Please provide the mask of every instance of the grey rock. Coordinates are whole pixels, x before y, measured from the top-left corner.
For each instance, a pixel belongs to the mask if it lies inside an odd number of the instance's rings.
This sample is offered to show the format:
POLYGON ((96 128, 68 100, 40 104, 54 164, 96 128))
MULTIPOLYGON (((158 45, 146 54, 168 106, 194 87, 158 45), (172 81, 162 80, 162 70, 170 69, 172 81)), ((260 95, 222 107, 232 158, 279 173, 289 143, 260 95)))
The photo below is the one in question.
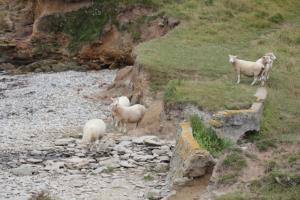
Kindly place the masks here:
POLYGON ((153 154, 162 155, 166 153, 164 150, 158 149, 153 149, 152 152, 153 154))
POLYGON ((159 159, 160 162, 169 162, 170 161, 170 157, 168 156, 160 156, 156 159, 159 159))
POLYGON ((130 158, 130 154, 123 154, 125 155, 121 155, 120 158, 122 160, 128 160, 130 158))
POLYGON ((118 145, 127 147, 130 146, 131 146, 132 142, 129 140, 123 140, 125 141, 121 141, 118 145))
POLYGON ((155 171, 160 173, 163 172, 167 172, 169 169, 169 164, 165 163, 158 163, 154 168, 155 171))
POLYGON ((122 136, 117 140, 122 141, 132 141, 132 137, 126 136, 122 136))
POLYGON ((29 153, 32 155, 42 155, 43 153, 43 152, 38 150, 34 150, 29 153))
POLYGON ((80 152, 75 154, 75 155, 79 157, 85 157, 86 155, 80 152))
POLYGON ((64 139, 59 139, 55 141, 55 145, 58 146, 66 146, 70 143, 72 143, 76 141, 74 138, 62 138, 64 139))
POLYGON ((70 169, 79 169, 86 168, 89 163, 88 159, 84 158, 74 157, 70 158, 65 160, 65 166, 70 169))
POLYGON ((144 139, 144 144, 151 146, 160 146, 166 144, 160 140, 160 139, 156 137, 157 138, 148 138, 144 139))
POLYGON ((156 157, 155 156, 149 155, 135 155, 133 156, 133 160, 134 160, 138 162, 144 162, 148 160, 152 160, 156 157))
POLYGON ((11 173, 17 176, 29 176, 33 175, 38 174, 38 171, 36 167, 28 164, 25 164, 21 165, 21 166, 17 168, 11 169, 11 173))
POLYGON ((125 147, 125 146, 118 144, 120 145, 117 145, 112 149, 118 152, 118 154, 132 153, 131 152, 128 148, 125 147))
POLYGON ((141 136, 143 137, 134 138, 132 141, 133 143, 138 144, 144 144, 144 140, 147 139, 155 139, 158 137, 154 136, 141 136))
POLYGON ((64 162, 58 162, 50 161, 46 161, 44 164, 46 165, 44 169, 47 171, 50 171, 61 172, 61 171, 64 167, 64 162))
POLYGON ((40 147, 40 151, 49 151, 54 149, 54 147, 50 146, 42 146, 44 147, 40 147))
POLYGON ((121 167, 129 168, 133 168, 136 166, 132 164, 127 161, 121 161, 120 164, 121 167))
POLYGON ((92 171, 92 174, 100 174, 107 168, 105 167, 100 167, 92 171))
POLYGON ((120 166, 120 162, 119 164, 120 160, 117 158, 112 158, 102 161, 100 161, 100 164, 103 166, 113 168, 113 169, 121 167, 120 166))
POLYGON ((43 160, 41 159, 30 158, 26 160, 28 161, 26 162, 34 163, 35 164, 43 162, 43 160))

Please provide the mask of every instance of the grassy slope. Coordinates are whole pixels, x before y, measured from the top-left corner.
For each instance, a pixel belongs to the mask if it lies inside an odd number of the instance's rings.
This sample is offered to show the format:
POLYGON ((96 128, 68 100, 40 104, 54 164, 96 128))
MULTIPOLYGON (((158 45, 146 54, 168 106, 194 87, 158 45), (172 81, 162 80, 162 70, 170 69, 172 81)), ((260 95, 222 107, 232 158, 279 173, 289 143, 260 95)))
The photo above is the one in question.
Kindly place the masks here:
MULTIPOLYGON (((276 146, 276 142, 289 142, 300 143, 300 64, 300 9, 300 0, 224 0, 220 1, 202 0, 190 0, 182 1, 178 0, 172 3, 161 5, 162 9, 168 14, 176 16, 182 19, 182 24, 166 36, 140 45, 136 50, 138 55, 137 61, 142 64, 150 74, 153 90, 165 90, 165 100, 173 102, 193 102, 204 108, 212 111, 229 107, 236 107, 239 102, 250 103, 255 87, 248 86, 252 80, 244 77, 240 86, 234 84, 235 79, 233 70, 228 61, 228 54, 236 54, 245 59, 256 60, 265 53, 271 51, 279 58, 275 61, 268 85, 268 97, 262 121, 262 133, 251 138, 262 150, 272 146, 276 146)), ((278 166, 274 172, 266 172, 265 177, 252 184, 248 192, 242 195, 238 193, 230 194, 220 199, 297 199, 299 195, 299 173, 292 174, 295 166, 291 167, 287 158, 279 160, 284 165, 278 166), (294 180, 285 185, 278 182, 278 172, 282 180, 294 180)))
POLYGON ((184 102, 193 102, 209 110, 216 110, 228 107, 235 107, 237 102, 251 103, 254 87, 248 86, 252 79, 243 77, 241 85, 236 87, 233 69, 228 62, 228 54, 236 54, 245 59, 256 60, 265 53, 271 51, 279 58, 275 61, 269 84, 269 94, 262 124, 264 133, 283 140, 300 141, 298 131, 300 127, 300 78, 299 56, 300 50, 300 15, 296 13, 300 8, 300 1, 296 0, 287 1, 283 0, 235 0, 213 1, 213 5, 208 5, 210 1, 186 0, 165 4, 161 7, 166 13, 181 18, 183 22, 179 27, 164 37, 140 45, 136 50, 138 54, 137 61, 145 66, 151 76, 152 88, 160 90, 165 88, 169 80, 180 79, 180 84, 176 84, 176 90, 173 101, 184 102))

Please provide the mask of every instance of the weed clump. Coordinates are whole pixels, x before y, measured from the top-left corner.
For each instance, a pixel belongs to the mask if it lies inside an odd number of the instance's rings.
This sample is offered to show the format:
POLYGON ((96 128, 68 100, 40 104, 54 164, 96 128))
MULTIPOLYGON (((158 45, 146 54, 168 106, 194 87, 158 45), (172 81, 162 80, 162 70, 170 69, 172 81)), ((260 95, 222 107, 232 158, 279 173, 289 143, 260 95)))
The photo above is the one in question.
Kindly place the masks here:
POLYGON ((284 22, 284 16, 283 18, 282 14, 278 13, 274 15, 269 18, 269 22, 270 21, 274 23, 279 24, 283 22, 284 22))
POLYGON ((33 195, 28 199, 30 200, 53 200, 48 192, 42 191, 40 192, 39 192, 33 195))
POLYGON ((213 129, 205 127, 198 116, 191 116, 191 121, 193 132, 194 137, 200 145, 207 149, 213 156, 217 156, 232 145, 231 141, 229 140, 219 138, 216 134, 213 129))

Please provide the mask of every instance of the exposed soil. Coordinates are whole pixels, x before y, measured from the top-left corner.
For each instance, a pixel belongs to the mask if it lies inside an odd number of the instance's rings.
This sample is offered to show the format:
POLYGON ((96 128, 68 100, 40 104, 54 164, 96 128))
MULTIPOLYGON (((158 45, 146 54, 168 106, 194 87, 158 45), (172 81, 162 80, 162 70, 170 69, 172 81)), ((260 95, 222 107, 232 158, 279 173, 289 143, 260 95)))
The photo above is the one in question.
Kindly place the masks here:
POLYGON ((208 174, 198 179, 196 179, 190 182, 182 188, 176 190, 176 194, 170 197, 169 200, 190 200, 197 199, 202 194, 206 192, 209 182, 211 175, 212 174, 208 174))

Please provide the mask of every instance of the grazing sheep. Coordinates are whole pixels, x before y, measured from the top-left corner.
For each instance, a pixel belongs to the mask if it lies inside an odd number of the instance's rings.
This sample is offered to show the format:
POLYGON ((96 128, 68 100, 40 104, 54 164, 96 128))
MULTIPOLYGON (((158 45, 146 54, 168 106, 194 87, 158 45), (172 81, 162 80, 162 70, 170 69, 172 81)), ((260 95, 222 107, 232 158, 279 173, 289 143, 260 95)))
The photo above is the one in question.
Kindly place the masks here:
MULTIPOLYGON (((112 98, 110 99, 114 102, 109 106, 113 106, 112 107, 118 104, 124 106, 128 106, 126 107, 130 106, 130 102, 128 98, 126 96, 122 96, 117 98, 112 98)), ((114 114, 114 112, 112 112, 112 116, 115 128, 116 127, 119 125, 119 121, 116 118, 114 114)))
MULTIPOLYGON (((262 79, 267 80, 269 79, 269 77, 272 67, 274 59, 275 61, 276 59, 276 55, 275 57, 274 53, 270 52, 271 53, 266 53, 265 56, 268 57, 268 60, 265 65, 265 70, 264 70, 262 75, 262 79)), ((263 57, 259 59, 255 62, 260 62, 262 63, 263 61, 263 57)))
POLYGON ((263 62, 264 64, 267 60, 267 57, 264 56, 262 60, 262 64, 261 62, 256 62, 241 60, 236 57, 238 56, 229 55, 229 61, 234 67, 235 71, 237 75, 237 84, 241 83, 240 82, 240 75, 243 74, 247 76, 253 76, 254 78, 253 83, 252 81, 251 85, 254 85, 256 82, 258 78, 262 73, 264 69, 265 68, 263 62))
POLYGON ((112 111, 113 112, 115 116, 121 124, 121 132, 123 127, 124 129, 124 131, 127 132, 127 127, 128 123, 136 123, 136 127, 135 128, 139 125, 138 124, 142 119, 146 111, 146 110, 145 106, 138 104, 133 105, 128 107, 120 105, 121 104, 117 104, 113 106, 112 111))
POLYGON ((88 144, 92 143, 96 141, 104 136, 105 136, 106 130, 106 125, 103 120, 99 119, 91 119, 93 120, 89 120, 85 125, 83 129, 83 134, 82 141, 80 141, 84 144, 88 144))

